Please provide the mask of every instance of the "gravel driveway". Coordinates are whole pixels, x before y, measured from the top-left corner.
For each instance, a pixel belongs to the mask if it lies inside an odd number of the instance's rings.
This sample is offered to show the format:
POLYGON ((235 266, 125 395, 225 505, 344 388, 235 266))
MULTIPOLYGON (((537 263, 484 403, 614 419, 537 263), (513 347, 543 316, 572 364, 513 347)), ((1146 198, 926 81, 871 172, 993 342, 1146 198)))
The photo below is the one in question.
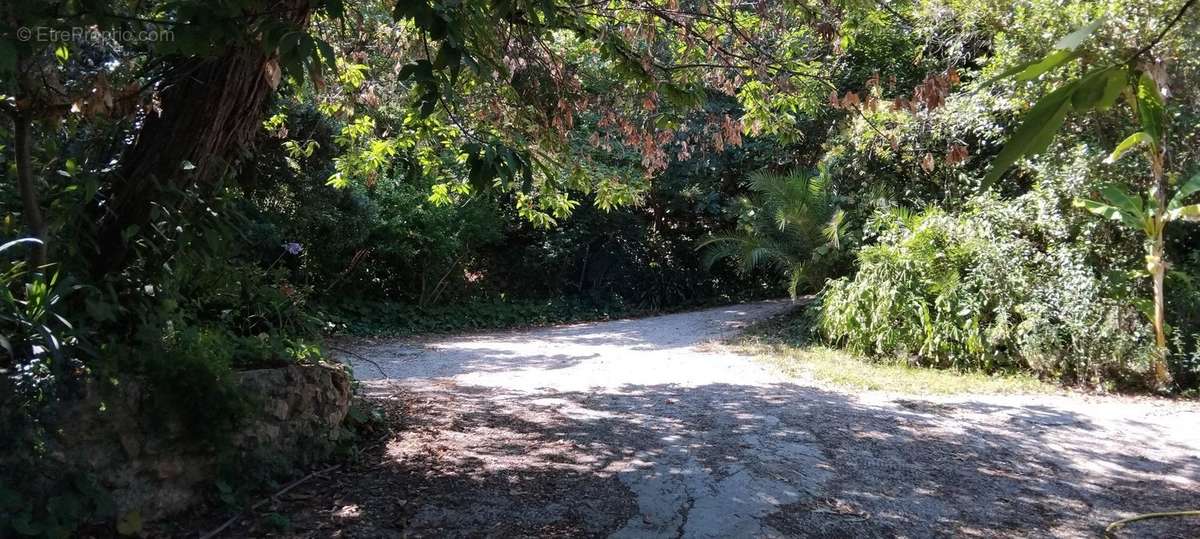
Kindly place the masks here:
MULTIPOLYGON (((789 309, 787 302, 766 302, 640 319, 414 341, 357 341, 343 358, 351 362, 366 394, 397 409, 398 433, 373 462, 313 488, 321 499, 297 535, 365 537, 417 536, 812 537, 1097 537, 1108 521, 1137 513, 1200 507, 1200 408, 1193 403, 1073 395, 928 398, 871 393, 856 394, 802 385, 715 344, 749 322, 789 309)), ((1200 519, 1131 524, 1125 535, 1144 537, 1200 537, 1200 519)))

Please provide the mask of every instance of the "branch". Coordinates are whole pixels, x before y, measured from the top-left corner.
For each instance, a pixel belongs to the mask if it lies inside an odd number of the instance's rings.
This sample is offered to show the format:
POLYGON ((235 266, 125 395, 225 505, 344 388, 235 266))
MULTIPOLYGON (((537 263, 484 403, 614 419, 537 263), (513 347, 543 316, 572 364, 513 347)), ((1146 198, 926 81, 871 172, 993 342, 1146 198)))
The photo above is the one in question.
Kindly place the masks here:
MULTIPOLYGON (((315 471, 287 485, 269 497, 263 499, 253 505, 249 511, 254 511, 269 501, 276 499, 301 484, 316 476, 326 474, 340 468, 341 464, 331 466, 322 470, 315 471)), ((240 511, 217 528, 201 536, 201 539, 211 539, 215 537, 230 526, 234 524, 238 518, 243 514, 240 511)))
POLYGON ((1129 62, 1135 60, 1140 56, 1148 52, 1162 40, 1166 35, 1182 18, 1187 11, 1197 0, 1188 0, 1168 23, 1164 29, 1148 44, 1129 57, 1129 62))
POLYGON ((912 28, 913 23, 909 18, 897 11, 889 5, 889 0, 878 0, 877 5, 886 12, 903 24, 912 28))
POLYGON ((389 377, 382 367, 376 362, 362 355, 350 350, 338 347, 330 346, 331 349, 351 355, 358 359, 369 363, 376 367, 379 371, 382 377, 386 379, 389 377))

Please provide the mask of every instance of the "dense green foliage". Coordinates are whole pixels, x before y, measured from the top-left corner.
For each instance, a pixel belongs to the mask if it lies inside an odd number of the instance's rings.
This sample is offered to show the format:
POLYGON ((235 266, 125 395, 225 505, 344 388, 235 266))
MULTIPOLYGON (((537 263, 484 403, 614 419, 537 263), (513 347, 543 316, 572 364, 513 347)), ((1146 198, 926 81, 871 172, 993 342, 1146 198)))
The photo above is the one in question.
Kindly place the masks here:
POLYGON ((1145 372, 1148 356, 1144 345, 1147 335, 1141 315, 1103 293, 1116 287, 1111 281, 1097 277, 1088 267, 1088 246, 1066 244, 1048 245, 1035 241, 1064 223, 1036 222, 1036 192, 1013 201, 977 200, 974 207, 954 216, 934 208, 918 214, 896 211, 878 214, 872 224, 877 230, 876 242, 858 252, 859 269, 853 279, 832 280, 822 296, 820 326, 826 336, 858 353, 906 357, 916 364, 990 371, 1028 368, 1045 377, 1085 383, 1127 382, 1132 373, 1145 372))
POLYGON ((823 175, 807 175, 795 172, 785 175, 758 172, 749 177, 749 186, 755 197, 747 201, 737 231, 713 234, 699 244, 707 250, 706 260, 708 268, 721 259, 733 259, 744 274, 761 265, 768 265, 787 276, 789 293, 794 300, 801 287, 813 291, 824 285, 825 279, 839 268, 843 246, 850 247, 846 232, 845 214, 838 206, 838 200, 827 184, 828 178, 823 175))
MULTIPOLYGON (((889 125, 901 138, 926 132, 971 146, 997 147, 1011 107, 1029 99, 1034 105, 1021 115, 994 160, 947 153, 945 165, 920 162, 925 174, 942 176, 940 187, 918 180, 864 182, 860 192, 874 198, 876 190, 912 211, 868 212, 878 235, 859 252, 857 274, 830 283, 820 306, 822 332, 829 338, 864 354, 909 355, 914 363, 989 370, 1022 368, 1066 382, 1112 387, 1193 388, 1197 376, 1188 342, 1200 328, 1190 325, 1194 284, 1186 269, 1161 262, 1188 257, 1194 231, 1174 241, 1161 242, 1165 222, 1186 219, 1194 164, 1195 112, 1189 109, 1194 41, 1183 36, 1196 24, 1184 5, 1156 7, 1151 18, 1160 22, 1154 32, 1114 34, 1113 28, 1137 26, 1141 13, 1124 6, 1080 4, 1062 12, 1038 8, 1007 15, 978 11, 962 15, 966 21, 996 17, 1020 28, 1033 24, 1062 29, 1063 40, 1039 51, 1012 32, 996 37, 991 55, 997 60, 981 65, 968 93, 951 95, 936 114, 918 123, 902 118, 889 125), (1144 140, 1150 168, 1113 170, 1111 162, 1144 140), (1153 51, 1158 59, 1185 58, 1170 79, 1162 67, 1148 67, 1138 55, 1153 51), (1155 343, 1153 327, 1165 319, 1173 327, 1174 351, 1155 343), (1162 280, 1180 289, 1158 310, 1162 280), (1112 133, 1139 125, 1143 131, 1123 142, 1112 133), (1079 208, 1104 216, 1109 223, 1091 222, 1079 208), (991 184, 1002 197, 974 195, 991 184), (1140 276, 1155 276, 1153 290, 1140 276), (1133 229, 1127 233, 1114 228, 1120 222, 1133 229), (1184 119, 1178 126, 1165 120, 1169 117, 1184 119), (1144 239, 1147 259, 1138 254, 1144 239)), ((875 136, 861 131, 847 146, 858 149, 875 136)), ((885 164, 906 157, 904 145, 894 152, 883 152, 885 164)))
POLYGON ((235 370, 327 360, 321 340, 330 333, 408 334, 573 321, 799 292, 818 292, 812 313, 827 344, 929 367, 1028 372, 1067 384, 1186 393, 1200 386, 1200 231, 1193 225, 1200 139, 1200 10, 1189 2, 976 2, 953 0, 743 3, 720 0, 580 3, 509 0, 15 1, 0 7, 0 169, 0 390, 2 451, 28 464, 0 479, 0 531, 61 536, 104 509, 91 501, 56 513, 47 492, 94 490, 68 470, 48 479, 39 475, 53 455, 54 409, 88 381, 144 380, 161 420, 184 420, 205 442, 218 445, 246 410, 228 382, 235 370), (32 484, 42 489, 24 498, 9 495, 32 484), (1146 159, 1116 159, 1134 149, 1146 159))

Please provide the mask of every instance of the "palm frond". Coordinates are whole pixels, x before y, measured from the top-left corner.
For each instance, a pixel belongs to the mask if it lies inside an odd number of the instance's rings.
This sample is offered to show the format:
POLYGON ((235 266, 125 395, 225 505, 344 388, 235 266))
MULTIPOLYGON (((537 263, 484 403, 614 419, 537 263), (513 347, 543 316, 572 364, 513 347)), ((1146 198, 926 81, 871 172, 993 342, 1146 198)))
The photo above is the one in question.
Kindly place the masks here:
POLYGON ((801 283, 823 276, 820 268, 829 266, 830 253, 841 249, 847 216, 839 207, 839 201, 829 188, 829 178, 825 175, 802 170, 794 170, 784 174, 761 171, 749 175, 748 186, 753 193, 750 210, 744 214, 740 224, 743 229, 735 232, 713 235, 700 242, 697 248, 706 250, 704 257, 705 267, 710 267, 719 260, 732 259, 743 274, 764 265, 786 276, 790 295, 795 295, 801 283))
POLYGON ((799 285, 803 279, 805 274, 805 268, 801 265, 797 265, 792 268, 790 275, 788 291, 791 299, 794 300, 797 298, 799 285))
POLYGON ((740 266, 740 258, 741 248, 749 238, 745 233, 727 233, 725 234, 715 234, 706 238, 698 244, 697 249, 705 249, 702 262, 704 268, 709 269, 719 261, 730 257, 737 258, 740 266))
POLYGON ((841 249, 841 239, 844 233, 843 229, 845 225, 846 214, 843 209, 838 208, 833 214, 822 230, 822 234, 831 245, 836 249, 841 249))

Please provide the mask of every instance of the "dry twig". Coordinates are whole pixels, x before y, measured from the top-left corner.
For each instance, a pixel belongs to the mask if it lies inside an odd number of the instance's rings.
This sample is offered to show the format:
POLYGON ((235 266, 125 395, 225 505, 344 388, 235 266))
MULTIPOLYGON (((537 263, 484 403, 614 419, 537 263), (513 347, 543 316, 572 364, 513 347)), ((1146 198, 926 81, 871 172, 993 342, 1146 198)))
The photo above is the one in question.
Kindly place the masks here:
MULTIPOLYGON (((316 476, 326 474, 340 468, 340 463, 321 470, 315 471, 285 486, 281 489, 270 496, 259 501, 250 507, 250 511, 254 511, 268 502, 279 497, 301 484, 316 476)), ((200 539, 212 539, 233 524, 245 513, 240 511, 214 530, 202 535, 200 539)))

